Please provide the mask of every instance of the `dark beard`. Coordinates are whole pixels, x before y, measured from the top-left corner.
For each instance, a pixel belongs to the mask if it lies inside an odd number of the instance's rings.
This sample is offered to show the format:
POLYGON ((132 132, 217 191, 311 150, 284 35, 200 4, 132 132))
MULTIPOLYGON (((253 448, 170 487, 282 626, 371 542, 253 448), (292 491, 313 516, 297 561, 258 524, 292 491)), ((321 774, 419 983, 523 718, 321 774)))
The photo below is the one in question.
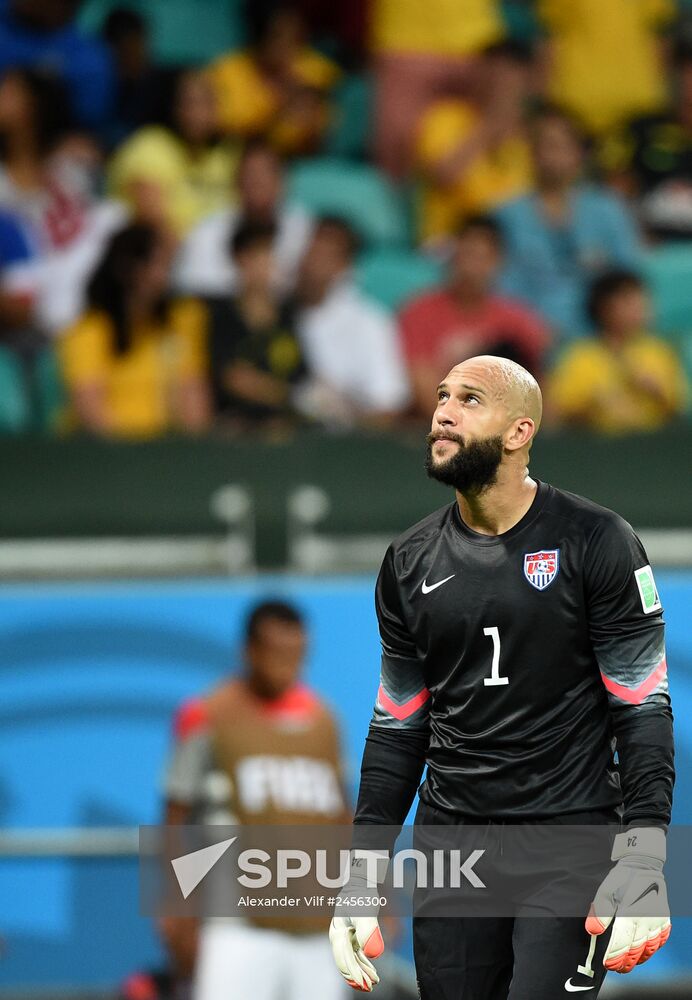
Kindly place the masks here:
POLYGON ((454 434, 442 435, 431 433, 427 438, 427 449, 425 467, 427 476, 453 488, 463 494, 476 494, 496 483, 497 473, 503 455, 503 440, 499 435, 465 445, 461 437, 454 434), (433 457, 433 444, 441 435, 459 443, 458 451, 446 461, 435 463, 433 457))

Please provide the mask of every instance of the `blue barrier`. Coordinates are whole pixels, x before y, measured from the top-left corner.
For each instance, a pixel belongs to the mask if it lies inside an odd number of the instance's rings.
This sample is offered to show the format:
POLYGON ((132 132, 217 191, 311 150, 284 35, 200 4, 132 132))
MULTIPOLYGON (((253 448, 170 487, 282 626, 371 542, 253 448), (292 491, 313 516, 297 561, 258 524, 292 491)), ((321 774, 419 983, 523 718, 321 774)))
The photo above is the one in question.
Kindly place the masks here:
MULTIPOLYGON (((24 586, 5 589, 0 604, 0 667, 4 695, 0 709, 0 824, 4 827, 131 826, 158 821, 160 780, 169 744, 171 715, 183 699, 209 687, 237 666, 241 623, 250 604, 261 597, 280 595, 295 601, 308 617, 312 635, 307 678, 338 709, 343 725, 345 752, 353 788, 377 683, 379 651, 370 579, 334 578, 317 581, 280 577, 237 582, 211 581, 24 586)), ((0 933, 5 945, 0 971, 0 985, 112 986, 134 968, 156 964, 161 955, 149 923, 137 915, 136 861, 124 859, 29 859, 0 861, 0 933)), ((659 574, 658 582, 666 611, 671 682, 677 713, 678 769, 675 821, 692 824, 692 723, 692 635, 686 617, 692 598, 692 573, 659 574)), ((690 951, 675 933, 665 951, 636 977, 674 975, 689 969, 690 951)))

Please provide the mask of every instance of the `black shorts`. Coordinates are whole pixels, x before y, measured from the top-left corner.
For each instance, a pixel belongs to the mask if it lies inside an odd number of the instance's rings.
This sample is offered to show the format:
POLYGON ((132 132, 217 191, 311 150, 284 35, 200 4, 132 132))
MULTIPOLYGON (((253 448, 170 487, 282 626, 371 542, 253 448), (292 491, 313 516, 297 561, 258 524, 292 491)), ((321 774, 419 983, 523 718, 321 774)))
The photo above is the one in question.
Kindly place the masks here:
MULTIPOLYGON (((584 917, 522 916, 521 908, 514 917, 416 916, 413 921, 414 956, 421 1000, 556 1000, 574 993, 582 993, 588 999, 597 997, 606 974, 603 960, 610 932, 594 938, 586 932, 584 922, 589 908, 586 901, 584 917)), ((464 825, 464 818, 440 811, 421 802, 416 817, 416 824, 443 825, 464 825)), ((577 814, 549 820, 577 825, 608 824, 618 823, 618 816, 611 810, 577 814)))

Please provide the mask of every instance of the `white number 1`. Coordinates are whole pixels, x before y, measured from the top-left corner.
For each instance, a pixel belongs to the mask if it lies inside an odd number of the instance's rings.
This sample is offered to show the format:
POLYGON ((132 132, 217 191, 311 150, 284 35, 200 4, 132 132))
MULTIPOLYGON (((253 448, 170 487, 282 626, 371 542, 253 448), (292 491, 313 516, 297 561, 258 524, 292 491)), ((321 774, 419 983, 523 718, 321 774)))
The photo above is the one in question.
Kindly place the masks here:
POLYGON ((509 682, 509 677, 500 677, 499 672, 500 650, 501 646, 498 627, 487 627, 483 629, 484 635, 491 637, 493 642, 493 653, 491 671, 491 676, 484 679, 484 686, 490 686, 507 685, 509 682))

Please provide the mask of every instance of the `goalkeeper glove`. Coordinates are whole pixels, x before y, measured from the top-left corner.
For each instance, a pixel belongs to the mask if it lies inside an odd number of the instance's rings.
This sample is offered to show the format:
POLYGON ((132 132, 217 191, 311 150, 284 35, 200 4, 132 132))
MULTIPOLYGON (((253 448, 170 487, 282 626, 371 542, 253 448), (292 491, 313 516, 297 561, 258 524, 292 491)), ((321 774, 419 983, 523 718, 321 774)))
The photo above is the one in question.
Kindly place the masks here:
POLYGON ((379 981, 379 976, 369 959, 379 957, 385 949, 377 917, 361 917, 335 916, 332 920, 329 932, 329 937, 336 965, 346 982, 354 988, 369 993, 379 981))
POLYGON ((663 830, 651 828, 636 828, 616 836, 611 857, 616 863, 598 889, 585 924, 588 934, 601 935, 613 923, 612 935, 602 963, 608 970, 624 973, 630 972, 635 965, 644 963, 668 940, 671 928, 665 881, 662 871, 666 856, 666 840, 663 830))
MULTIPOLYGON (((369 993, 379 981, 379 977, 370 959, 379 957, 384 950, 384 944, 377 917, 379 907, 373 904, 358 908, 360 915, 356 915, 347 902, 337 905, 329 930, 329 937, 335 962, 339 971, 347 983, 355 989, 369 993)), ((351 897, 377 895, 379 883, 384 880, 388 859, 377 852, 368 852, 360 851, 358 857, 352 857, 350 877, 341 891, 341 898, 347 900, 351 897), (373 865, 375 874, 370 880, 367 861, 373 865)))

